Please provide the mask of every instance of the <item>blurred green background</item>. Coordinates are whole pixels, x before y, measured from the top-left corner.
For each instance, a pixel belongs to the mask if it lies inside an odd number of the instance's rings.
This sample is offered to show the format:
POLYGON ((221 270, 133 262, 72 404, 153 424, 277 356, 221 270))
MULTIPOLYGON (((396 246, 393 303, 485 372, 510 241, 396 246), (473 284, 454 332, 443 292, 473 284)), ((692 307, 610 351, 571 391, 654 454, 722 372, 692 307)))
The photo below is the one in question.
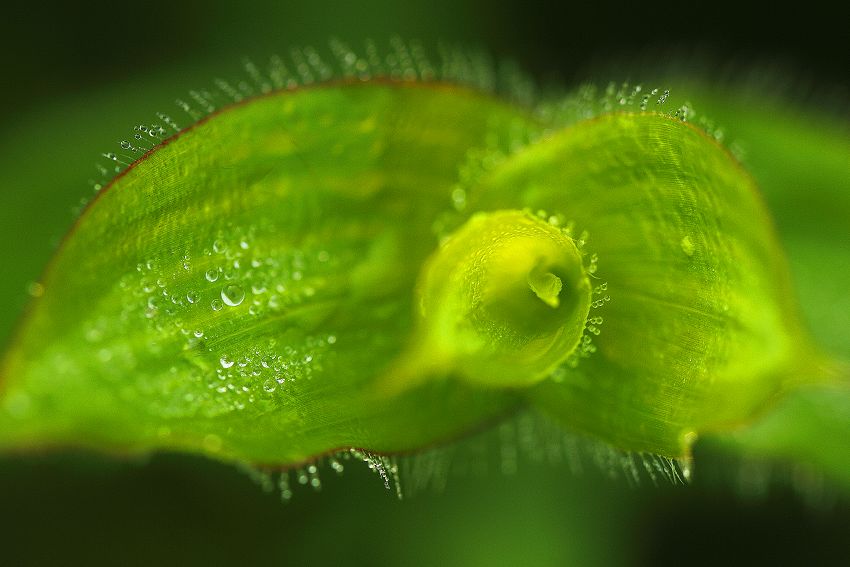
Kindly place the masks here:
MULTIPOLYGON (((775 213, 814 333, 833 351, 850 356, 850 266, 848 165, 840 156, 850 156, 847 49, 842 14, 810 3, 787 13, 736 3, 550 5, 541 1, 515 2, 424 0, 405 2, 256 1, 249 3, 153 0, 145 3, 118 2, 60 3, 7 8, 0 29, 4 89, 0 89, 0 266, 0 338, 6 340, 26 300, 26 283, 34 281, 73 218, 71 212, 88 193, 97 155, 114 148, 134 124, 174 108, 173 99, 218 77, 239 77, 243 56, 260 62, 295 45, 321 44, 334 35, 358 47, 366 37, 385 45, 389 35, 484 48, 497 59, 513 58, 540 82, 571 86, 583 81, 668 79, 694 89, 693 99, 739 139, 775 213), (793 140, 779 148, 757 143, 762 121, 748 109, 777 114, 774 131, 793 140), (744 82, 750 87, 740 96, 729 89, 744 82)), ((517 473, 452 476, 445 491, 398 502, 364 466, 349 465, 341 478, 325 471, 322 494, 299 491, 286 507, 234 468, 194 458, 162 454, 143 462, 64 453, 0 458, 0 565, 83 564, 505 565, 808 564, 850 562, 850 507, 847 497, 828 492, 813 504, 783 481, 755 494, 740 489, 741 465, 732 463, 720 479, 703 466, 689 488, 645 484, 635 489, 590 466, 578 476, 567 467, 523 460, 517 473)))

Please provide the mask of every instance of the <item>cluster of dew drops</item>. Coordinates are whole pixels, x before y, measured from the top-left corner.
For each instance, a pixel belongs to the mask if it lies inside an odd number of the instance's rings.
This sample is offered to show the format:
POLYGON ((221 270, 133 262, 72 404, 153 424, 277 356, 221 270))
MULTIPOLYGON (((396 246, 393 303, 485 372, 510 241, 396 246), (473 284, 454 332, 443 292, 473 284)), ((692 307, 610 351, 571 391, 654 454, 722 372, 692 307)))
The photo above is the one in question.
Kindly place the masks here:
POLYGON ((246 465, 244 469, 251 479, 267 492, 277 491, 281 500, 286 503, 292 499, 295 491, 298 487, 310 488, 314 491, 321 491, 322 487, 321 470, 329 468, 337 475, 342 475, 347 465, 352 462, 363 462, 371 472, 378 476, 386 490, 393 491, 398 499, 403 499, 402 486, 399 471, 399 464, 396 458, 372 453, 364 449, 350 448, 316 460, 297 468, 278 471, 269 471, 246 465))
MULTIPOLYGON (((164 413, 186 411, 201 407, 207 416, 243 409, 251 404, 269 403, 278 399, 273 394, 283 394, 285 384, 294 392, 299 381, 312 379, 332 357, 337 335, 332 332, 302 336, 295 342, 260 334, 252 338, 251 345, 228 343, 226 327, 236 314, 241 321, 254 319, 259 325, 270 316, 281 316, 310 301, 326 287, 325 275, 333 270, 334 261, 325 250, 296 249, 266 253, 253 251, 254 231, 230 240, 220 233, 197 259, 186 253, 169 269, 152 260, 139 263, 135 270, 118 280, 120 289, 139 300, 126 303, 120 319, 129 325, 136 325, 139 318, 152 328, 159 339, 149 346, 154 353, 158 343, 178 345, 183 355, 178 357, 182 365, 173 367, 159 385, 161 392, 168 395, 153 398, 165 400, 183 399, 167 408, 160 408, 164 413), (199 394, 198 381, 206 385, 207 394, 199 394)), ((94 343, 104 333, 90 331, 86 337, 94 343)))
MULTIPOLYGON (((640 84, 609 82, 603 90, 593 83, 584 84, 568 95, 556 100, 542 102, 537 108, 538 115, 553 123, 565 125, 581 120, 595 117, 602 113, 621 111, 632 112, 660 112, 680 121, 694 124, 700 128, 709 136, 722 143, 725 137, 725 131, 709 117, 696 112, 693 104, 687 101, 677 106, 670 107, 671 89, 648 88, 640 84)), ((737 144, 732 144, 729 149, 740 158, 741 150, 737 144)))

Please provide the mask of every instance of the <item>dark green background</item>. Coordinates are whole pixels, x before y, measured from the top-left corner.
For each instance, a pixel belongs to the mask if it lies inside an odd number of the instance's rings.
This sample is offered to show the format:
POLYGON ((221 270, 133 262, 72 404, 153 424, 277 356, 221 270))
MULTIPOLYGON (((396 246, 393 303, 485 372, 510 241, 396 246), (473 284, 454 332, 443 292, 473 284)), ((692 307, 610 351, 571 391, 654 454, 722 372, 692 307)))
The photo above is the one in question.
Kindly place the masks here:
MULTIPOLYGON (((348 3, 255 1, 251 3, 155 0, 148 2, 55 3, 5 9, 0 30, 0 55, 5 85, 0 91, 0 266, 0 337, 7 337, 26 298, 25 285, 37 278, 53 247, 72 221, 71 209, 85 196, 97 154, 114 148, 134 124, 173 107, 173 99, 217 76, 238 77, 243 55, 260 61, 291 46, 322 43, 332 35, 356 45, 367 36, 383 42, 392 33, 430 43, 438 39, 487 49, 498 58, 512 57, 543 82, 560 79, 565 86, 587 79, 642 79, 641 71, 674 68, 730 82, 754 69, 785 79, 786 96, 846 117, 848 66, 842 14, 808 3, 786 13, 737 3, 615 5, 596 3, 554 6, 541 2, 446 1, 348 3)), ((761 497, 744 496, 732 481, 718 481, 698 469, 695 484, 689 488, 645 485, 633 489, 591 467, 578 476, 562 466, 523 461, 518 474, 453 477, 444 493, 423 494, 399 504, 364 467, 350 466, 340 479, 326 471, 323 494, 298 491, 293 502, 285 507, 233 468, 193 458, 159 455, 146 462, 124 462, 88 455, 63 454, 0 459, 0 564, 284 564, 421 565, 790 564, 834 562, 850 557, 850 506, 841 497, 813 507, 781 481, 761 497)))

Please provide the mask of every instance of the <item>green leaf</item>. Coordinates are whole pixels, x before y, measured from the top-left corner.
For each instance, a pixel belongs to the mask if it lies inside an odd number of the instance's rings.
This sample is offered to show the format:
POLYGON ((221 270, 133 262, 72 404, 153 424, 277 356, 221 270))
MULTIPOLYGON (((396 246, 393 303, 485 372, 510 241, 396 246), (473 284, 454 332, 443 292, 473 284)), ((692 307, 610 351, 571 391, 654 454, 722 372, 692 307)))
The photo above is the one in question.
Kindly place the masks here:
MULTIPOLYGON (((685 459, 699 434, 728 432, 751 422, 798 385, 832 380, 819 370, 824 360, 803 331, 783 255, 753 180, 718 142, 678 118, 653 112, 609 113, 562 128, 562 119, 544 111, 533 115, 485 94, 448 85, 372 80, 273 92, 217 112, 147 153, 99 194, 67 237, 43 278, 43 294, 34 302, 0 368, 0 450, 72 443, 120 452, 174 449, 263 464, 295 464, 341 448, 356 447, 382 453, 409 451, 451 439, 527 404, 554 415, 568 428, 581 431, 622 449, 685 459)), ((594 115, 593 104, 574 115, 594 115)))

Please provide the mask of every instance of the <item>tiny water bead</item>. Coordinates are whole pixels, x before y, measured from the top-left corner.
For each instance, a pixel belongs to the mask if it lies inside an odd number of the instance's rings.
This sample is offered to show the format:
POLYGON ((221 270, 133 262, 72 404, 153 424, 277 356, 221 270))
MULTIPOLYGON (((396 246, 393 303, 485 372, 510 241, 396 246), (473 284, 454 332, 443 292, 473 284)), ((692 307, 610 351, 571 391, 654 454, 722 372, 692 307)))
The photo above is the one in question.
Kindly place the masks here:
POLYGON ((680 244, 682 250, 688 257, 693 256, 695 250, 695 246, 693 242, 690 237, 686 235, 681 239, 680 244))
POLYGON ((30 282, 27 286, 27 291, 28 295, 34 298, 41 297, 44 293, 44 287, 42 283, 36 282, 30 282))
POLYGON ((233 307, 240 305, 243 301, 245 297, 245 291, 240 285, 234 284, 230 284, 223 287, 221 291, 221 300, 227 305, 233 307))

